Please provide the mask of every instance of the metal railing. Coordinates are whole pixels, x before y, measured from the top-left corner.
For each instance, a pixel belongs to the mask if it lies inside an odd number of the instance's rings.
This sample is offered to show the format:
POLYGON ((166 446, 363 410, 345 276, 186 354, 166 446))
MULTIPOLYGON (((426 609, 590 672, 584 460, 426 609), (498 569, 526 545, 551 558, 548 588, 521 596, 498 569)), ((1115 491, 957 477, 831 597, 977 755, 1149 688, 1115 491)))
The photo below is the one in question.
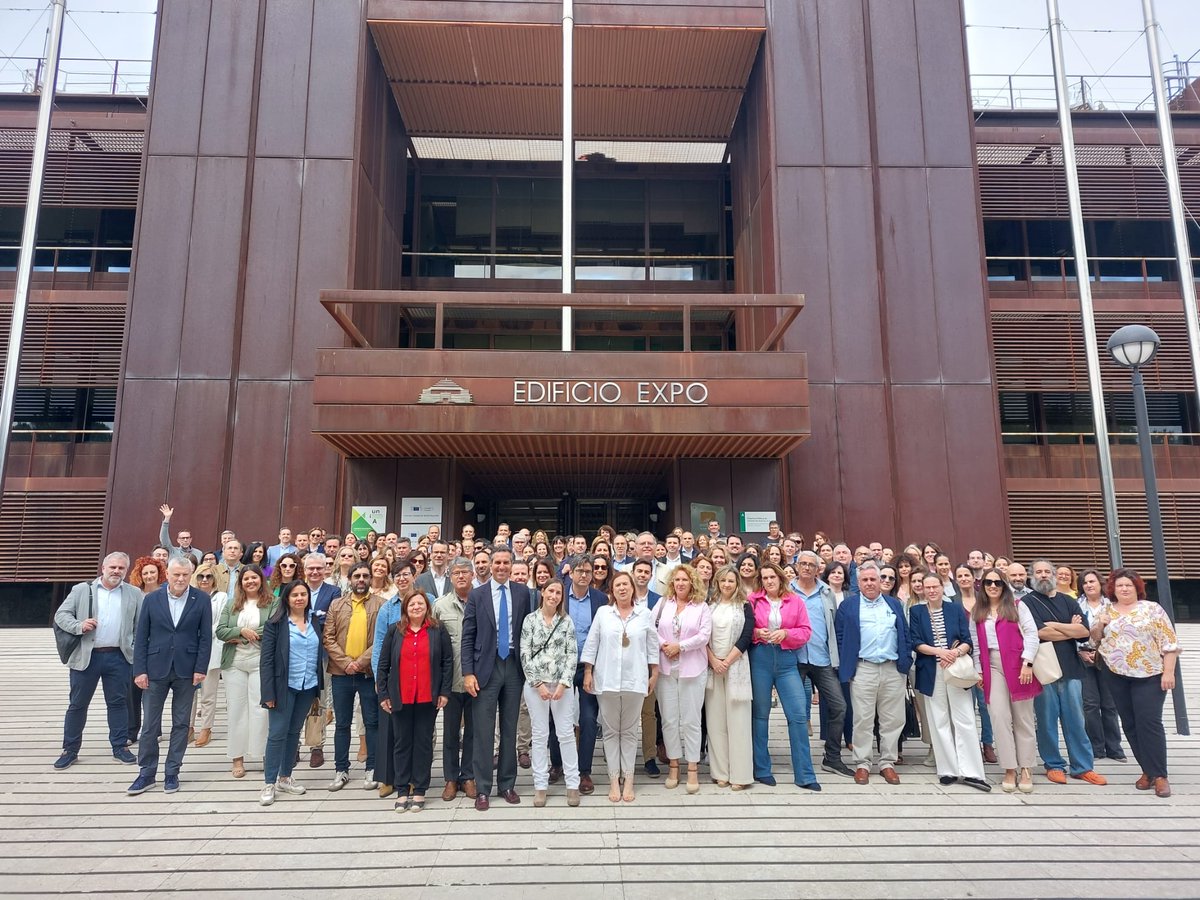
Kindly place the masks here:
MULTIPOLYGON (((60 59, 56 88, 57 93, 75 94, 147 96, 150 91, 151 60, 131 59, 110 60, 91 58, 74 58, 64 57, 60 59)), ((44 79, 45 59, 41 57, 10 57, 0 67, 0 93, 39 93, 44 79)))
MULTIPOLYGON (((972 104, 976 111, 1012 109, 1056 109, 1055 77, 1051 74, 1009 74, 973 73, 970 77, 972 104)), ((1070 106, 1076 110, 1154 110, 1152 78, 1148 75, 1074 75, 1067 78, 1070 106)), ((1176 59, 1164 65, 1164 77, 1170 103, 1186 104, 1191 108, 1200 108, 1200 94, 1195 83, 1200 76, 1200 64, 1195 55, 1189 60, 1176 59)))
POLYGON ((56 429, 26 428, 17 426, 12 429, 6 478, 86 477, 106 477, 114 431, 110 429, 56 429))
MULTIPOLYGON (((576 252, 573 257, 575 262, 574 280, 651 281, 721 281, 727 267, 734 259, 728 255, 660 255, 643 253, 635 254, 601 254, 576 252)), ((561 280, 562 254, 493 251, 406 251, 403 255, 411 259, 414 267, 413 275, 419 278, 440 277, 459 278, 561 280)))
MULTIPOLYGON (((1078 280, 1073 256, 986 256, 988 282, 1042 282, 1073 283, 1078 280)), ((1090 256, 1089 260, 1091 268, 1089 280, 1094 283, 1123 283, 1147 285, 1153 283, 1179 282, 1177 262, 1174 257, 1122 257, 1090 256)), ((1192 257, 1193 277, 1200 278, 1200 258, 1192 257)))

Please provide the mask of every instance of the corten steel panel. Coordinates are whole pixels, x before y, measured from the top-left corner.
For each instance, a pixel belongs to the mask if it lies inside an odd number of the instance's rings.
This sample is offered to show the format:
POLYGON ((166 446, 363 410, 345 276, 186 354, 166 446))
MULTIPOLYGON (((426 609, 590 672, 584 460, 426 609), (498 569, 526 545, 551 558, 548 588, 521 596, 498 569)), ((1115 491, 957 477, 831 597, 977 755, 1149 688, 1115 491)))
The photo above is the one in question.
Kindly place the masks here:
POLYGON ((229 492, 227 522, 237 533, 249 535, 271 535, 279 528, 283 483, 286 460, 287 421, 290 403, 290 387, 288 382, 271 382, 239 380, 236 399, 238 414, 233 437, 233 452, 230 469, 224 482, 229 492))
POLYGON ((328 529, 333 527, 336 512, 332 486, 336 484, 338 464, 338 457, 334 450, 312 435, 313 403, 311 382, 293 381, 291 385, 286 445, 280 440, 278 452, 283 454, 283 497, 281 521, 298 523, 302 528, 311 528, 318 524, 328 529))
POLYGON ((344 508, 339 511, 342 533, 348 531, 351 517, 350 508, 356 505, 382 505, 387 507, 389 526, 392 522, 400 498, 397 489, 397 470, 400 465, 407 464, 409 460, 387 459, 350 459, 345 463, 345 497, 344 508))
MULTIPOLYGON (((888 386, 877 384, 841 384, 836 387, 836 407, 839 411, 837 458, 840 471, 840 501, 843 506, 844 533, 842 537, 850 541, 863 541, 877 535, 892 535, 896 529, 896 511, 892 488, 898 471, 892 458, 885 430, 884 394, 888 386)), ((822 527, 820 522, 813 527, 822 527)))
POLYGON ((973 162, 973 146, 970 124, 972 112, 967 93, 963 87, 967 80, 965 49, 957 53, 953 50, 964 46, 964 25, 961 3, 927 3, 916 0, 914 4, 924 138, 926 164, 932 166, 971 166, 973 162))
POLYGON ((867 50, 861 3, 853 0, 819 0, 821 100, 824 132, 824 160, 826 165, 869 165, 870 159, 867 78, 863 58, 867 50))
POLYGON ((894 420, 897 424, 894 465, 900 476, 893 484, 892 496, 899 510, 899 532, 885 531, 894 548, 912 542, 934 540, 951 553, 954 563, 965 558, 965 549, 959 550, 952 539, 957 533, 966 536, 966 530, 955 532, 956 510, 961 508, 965 518, 976 507, 965 490, 961 497, 950 477, 947 455, 946 430, 956 424, 943 417, 943 388, 938 385, 892 385, 891 392, 894 420))
POLYGON ((768 53, 774 84, 787 87, 776 91, 774 97, 774 125, 777 161, 780 166, 805 165, 819 165, 824 161, 823 144, 824 131, 822 106, 821 43, 818 39, 818 3, 814 0, 784 0, 772 3, 772 22, 769 39, 768 53))
POLYGON ((971 169, 929 168, 927 172, 932 260, 931 270, 937 311, 935 321, 943 379, 948 382, 968 382, 989 383, 992 379, 989 360, 987 303, 980 274, 982 251, 978 229, 968 226, 976 218, 977 202, 971 169))
POLYGON ((299 242, 299 265, 296 279, 292 373, 293 379, 310 379, 315 371, 315 351, 317 347, 340 346, 343 342, 342 332, 319 303, 319 290, 347 283, 349 243, 346 238, 350 231, 353 176, 353 163, 349 160, 308 159, 304 165, 304 179, 299 242))
MULTIPOLYGON (((180 380, 175 400, 172 451, 151 464, 168 473, 168 482, 160 502, 167 502, 176 509, 171 526, 172 539, 178 530, 187 529, 192 532, 195 544, 206 549, 215 547, 227 523, 218 521, 218 494, 229 480, 216 475, 223 452, 227 419, 228 381, 204 379, 200 380, 180 380)), ((152 524, 158 504, 150 501, 155 498, 143 496, 140 514, 152 524)), ((264 440, 262 450, 269 453, 270 442, 264 440)), ((151 541, 151 531, 147 530, 143 542, 151 541)), ((136 414, 126 421, 137 422, 136 414)))
POLYGON ((246 156, 248 148, 252 87, 260 5, 267 0, 211 0, 212 6, 207 50, 208 58, 202 87, 203 97, 199 151, 201 155, 246 156))
POLYGON ((196 189, 191 214, 191 237, 188 254, 182 340, 178 349, 180 377, 229 377, 232 369, 234 322, 237 307, 238 275, 245 182, 245 157, 201 157, 197 161, 196 189))
POLYGON ((929 200, 925 169, 883 168, 879 172, 880 210, 884 228, 881 244, 883 255, 883 275, 886 286, 885 325, 890 356, 888 370, 889 379, 899 382, 934 382, 941 374, 936 323, 937 311, 934 299, 931 266, 932 253, 928 220, 929 200))
MULTIPOLYGON (((810 383, 810 409, 817 412, 811 418, 811 436, 785 459, 788 468, 790 495, 787 499, 786 528, 798 528, 808 536, 816 529, 824 528, 830 536, 844 534, 844 516, 841 498, 842 477, 838 459, 838 424, 842 411, 838 409, 836 389, 832 384, 810 383)), ((845 414, 852 414, 852 410, 845 410, 845 414)))
MULTIPOLYGON (((650 87, 743 88, 759 47, 761 32, 753 29, 581 28, 576 33, 575 58, 575 84, 591 86, 639 86, 650 87)), ((561 67, 552 82, 561 83, 561 67)), ((560 31, 553 29, 554 39, 560 43, 560 31)))
MULTIPOLYGON (((371 22, 370 29, 390 80, 409 83, 430 82, 434 83, 531 85, 554 86, 561 84, 561 29, 557 27, 515 27, 503 25, 394 22, 371 22)), ((587 83, 582 77, 578 55, 576 61, 576 84, 587 83)), ((577 47, 582 44, 583 32, 582 28, 576 34, 577 47)))
POLYGON ((776 517, 783 521, 782 464, 779 459, 764 460, 730 460, 729 465, 731 486, 734 499, 732 507, 727 510, 728 523, 724 523, 723 530, 729 533, 739 532, 739 514, 746 511, 771 510, 776 511, 776 517))
POLYGON ((160 4, 151 96, 151 114, 148 145, 150 154, 171 154, 194 155, 198 150, 203 93, 200 87, 204 82, 207 58, 207 46, 210 22, 211 0, 189 0, 189 2, 172 2, 160 4))
POLYGON ((293 353, 292 318, 288 305, 279 301, 293 295, 296 283, 297 251, 300 223, 303 160, 259 158, 255 165, 248 251, 251 262, 246 271, 243 316, 246 326, 242 332, 239 378, 287 378, 291 371, 293 353))
POLYGON ((829 167, 826 171, 826 213, 827 217, 834 370, 836 381, 861 381, 879 383, 886 377, 881 352, 879 298, 873 207, 874 203, 870 172, 862 169, 829 167))
POLYGON ((780 289, 784 291, 805 291, 805 310, 784 338, 783 348, 790 351, 804 351, 809 377, 812 381, 831 381, 833 377, 832 341, 831 337, 833 312, 830 303, 829 249, 826 228, 824 171, 820 168, 781 167, 777 172, 779 243, 785 249, 780 258, 780 289))
POLYGON ((255 151, 259 156, 301 157, 304 151, 309 75, 309 49, 312 37, 313 0, 267 0, 263 45, 263 55, 260 80, 257 137, 255 151))
POLYGON ((736 525, 736 515, 733 508, 734 498, 729 460, 720 460, 687 458, 679 462, 680 496, 675 499, 674 509, 668 509, 668 519, 676 522, 687 529, 691 529, 691 515, 690 504, 694 502, 724 507, 726 521, 721 522, 723 532, 730 533, 736 525))
MULTIPOLYGON (((956 540, 1004 550, 1010 547, 1000 453, 1003 449, 996 434, 998 427, 988 423, 996 421, 997 411, 994 389, 990 384, 972 385, 945 385, 942 390, 941 405, 946 424, 946 454, 953 507, 956 540)), ((972 548, 959 543, 956 547, 964 556, 972 548)))
POLYGON ((308 157, 351 158, 354 152, 356 108, 363 25, 361 0, 315 0, 309 73, 308 102, 305 149, 308 157))
MULTIPOLYGON (((160 521, 157 507, 168 494, 168 460, 172 458, 177 383, 173 380, 146 380, 126 378, 120 388, 119 399, 122 415, 129 421, 138 423, 135 427, 117 430, 114 437, 112 456, 114 462, 109 504, 106 546, 111 549, 122 549, 134 556, 156 543, 160 521)), ((216 509, 217 499, 215 489, 211 496, 212 510, 216 509)), ((196 410, 193 415, 204 416, 204 411, 196 410)), ((137 352, 131 346, 129 356, 137 352)))
POLYGON ((922 119, 921 81, 917 63, 917 48, 913 0, 865 0, 869 13, 871 67, 873 76, 873 111, 877 135, 879 164, 883 166, 920 166, 926 163, 922 119))
MULTIPOLYGON (((776 201, 774 170, 770 170, 770 176, 764 190, 759 207, 759 237, 762 247, 761 279, 758 292, 771 294, 779 290, 777 267, 777 231, 775 211, 776 201)), ((761 317, 769 316, 773 319, 774 310, 763 310, 756 313, 761 317)), ((760 339, 768 332, 764 332, 760 339)))
POLYGON ((189 257, 196 158, 150 156, 147 161, 143 201, 137 220, 137 259, 132 279, 125 371, 126 377, 175 377, 178 372, 184 310, 185 281, 189 257))

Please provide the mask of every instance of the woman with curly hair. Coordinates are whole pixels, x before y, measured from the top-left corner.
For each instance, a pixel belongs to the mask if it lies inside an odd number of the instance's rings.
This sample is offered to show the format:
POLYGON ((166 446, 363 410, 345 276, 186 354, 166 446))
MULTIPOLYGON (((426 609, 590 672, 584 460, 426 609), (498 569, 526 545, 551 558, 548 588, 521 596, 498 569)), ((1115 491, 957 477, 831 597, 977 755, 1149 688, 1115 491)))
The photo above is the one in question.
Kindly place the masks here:
MULTIPOLYGON (((144 596, 149 594, 166 582, 166 566, 162 561, 152 556, 144 556, 136 559, 130 570, 129 580, 132 585, 142 590, 144 596)), ((131 674, 128 690, 128 702, 129 706, 128 717, 128 733, 131 744, 141 732, 142 689, 133 682, 131 674)))
MULTIPOLYGON (((294 580, 302 579, 302 568, 299 555, 289 552, 281 555, 276 561, 272 571, 270 572, 268 586, 269 590, 277 597, 282 586, 294 580)), ((266 570, 260 570, 266 575, 266 570)), ((231 588, 231 593, 236 594, 231 588)))

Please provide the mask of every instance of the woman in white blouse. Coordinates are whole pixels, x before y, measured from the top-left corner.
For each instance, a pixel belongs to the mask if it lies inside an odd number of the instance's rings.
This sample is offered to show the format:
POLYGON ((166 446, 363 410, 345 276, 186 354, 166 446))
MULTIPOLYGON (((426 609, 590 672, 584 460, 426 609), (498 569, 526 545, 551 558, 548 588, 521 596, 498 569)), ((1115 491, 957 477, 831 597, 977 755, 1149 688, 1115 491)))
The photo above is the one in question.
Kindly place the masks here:
POLYGON ((658 678, 659 644, 651 612, 644 604, 634 604, 635 587, 631 574, 619 571, 612 579, 610 604, 598 610, 593 620, 580 658, 584 666, 583 689, 598 696, 600 722, 602 727, 605 757, 610 779, 609 800, 631 802, 635 800, 634 777, 643 702, 648 693, 653 691, 658 678))
POLYGON ((203 564, 193 574, 192 585, 210 594, 213 638, 206 678, 196 690, 193 703, 193 721, 195 725, 195 746, 200 747, 206 746, 211 740, 211 731, 215 718, 217 694, 221 671, 221 659, 224 645, 216 636, 216 631, 228 599, 226 593, 215 590, 216 566, 212 564, 203 564))

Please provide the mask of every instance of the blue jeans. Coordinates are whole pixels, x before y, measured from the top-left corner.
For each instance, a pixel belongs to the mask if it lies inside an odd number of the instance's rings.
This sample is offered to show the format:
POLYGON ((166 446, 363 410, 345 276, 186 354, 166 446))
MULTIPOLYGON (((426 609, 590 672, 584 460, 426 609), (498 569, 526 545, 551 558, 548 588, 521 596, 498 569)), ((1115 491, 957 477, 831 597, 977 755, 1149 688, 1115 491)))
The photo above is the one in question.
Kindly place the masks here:
POLYGON ((1041 694, 1034 698, 1038 751, 1047 770, 1067 768, 1059 744, 1059 722, 1070 760, 1070 774, 1078 776, 1092 769, 1094 763, 1092 747, 1086 731, 1082 699, 1082 681, 1063 678, 1043 688, 1041 694))
POLYGON ((89 707, 98 684, 102 681, 109 729, 109 741, 114 751, 125 748, 127 740, 128 708, 127 703, 127 686, 130 682, 131 666, 119 650, 100 652, 93 651, 88 667, 82 671, 69 670, 70 693, 64 724, 63 751, 76 753, 80 750, 89 707))
POLYGON ((275 784, 278 777, 291 777, 301 729, 317 691, 316 687, 299 691, 289 687, 281 698, 277 699, 275 707, 268 709, 268 735, 264 759, 264 780, 267 785, 275 784))
POLYGON ((787 721, 792 762, 796 785, 807 785, 817 781, 812 762, 807 728, 808 714, 811 702, 811 688, 807 688, 797 666, 797 651, 780 649, 777 645, 760 644, 752 646, 750 656, 752 691, 752 705, 754 772, 755 779, 772 775, 772 765, 768 744, 772 686, 776 690, 787 721))
POLYGON ((994 743, 993 737, 993 730, 990 716, 981 686, 976 686, 973 691, 976 706, 978 710, 980 721, 980 743, 990 745, 994 743))
POLYGON ((353 718, 354 698, 358 695, 366 729, 367 751, 366 770, 373 770, 377 736, 379 707, 374 678, 366 674, 332 675, 332 694, 335 716, 335 733, 334 740, 336 772, 350 772, 349 754, 351 723, 353 718))

